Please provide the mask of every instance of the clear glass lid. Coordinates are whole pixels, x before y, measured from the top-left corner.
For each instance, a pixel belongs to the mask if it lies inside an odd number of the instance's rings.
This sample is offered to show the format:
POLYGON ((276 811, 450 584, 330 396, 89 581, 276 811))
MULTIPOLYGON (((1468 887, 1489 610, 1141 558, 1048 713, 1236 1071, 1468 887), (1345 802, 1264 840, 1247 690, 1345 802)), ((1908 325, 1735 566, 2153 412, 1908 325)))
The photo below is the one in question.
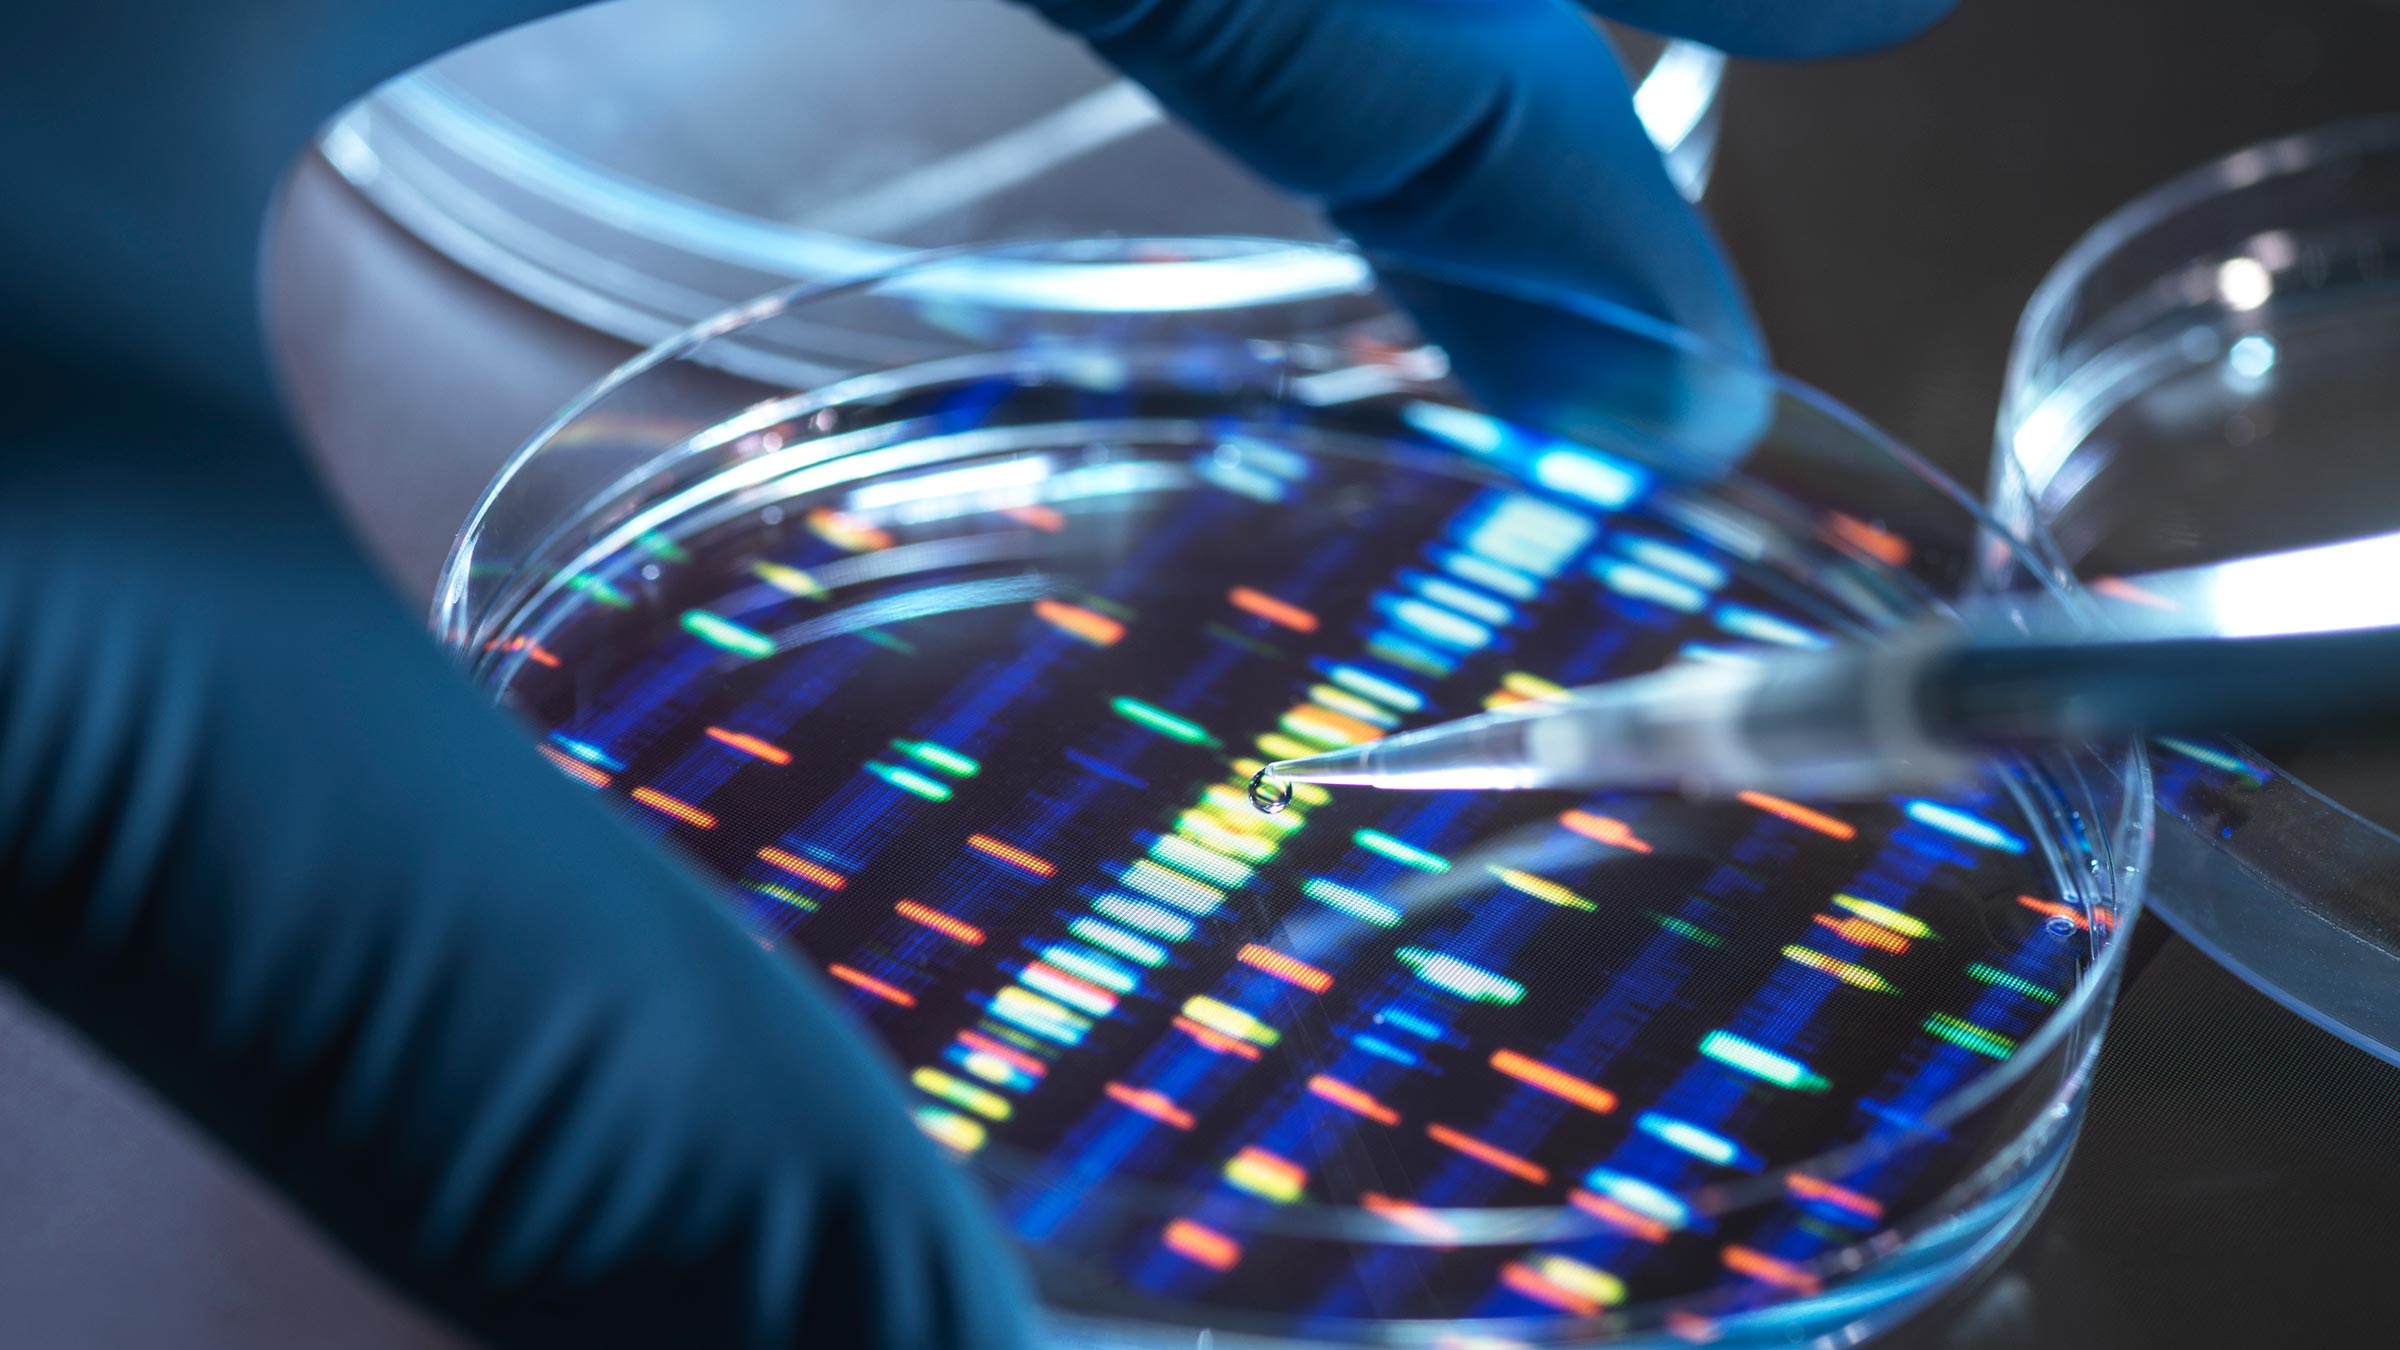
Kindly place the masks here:
MULTIPOLYGON (((655 342, 717 311, 780 285, 860 273, 922 248, 1009 238, 1214 233, 1315 240, 1325 236, 1317 218, 1168 121, 1143 92, 1016 6, 935 0, 631 0, 577 10, 468 47, 389 85, 339 119, 322 142, 329 163, 400 222, 469 268, 566 316, 640 343, 655 342)), ((1723 57, 1705 48, 1619 31, 1617 44, 1637 76, 1636 108, 1687 195, 1700 195, 1712 160, 1723 57)))

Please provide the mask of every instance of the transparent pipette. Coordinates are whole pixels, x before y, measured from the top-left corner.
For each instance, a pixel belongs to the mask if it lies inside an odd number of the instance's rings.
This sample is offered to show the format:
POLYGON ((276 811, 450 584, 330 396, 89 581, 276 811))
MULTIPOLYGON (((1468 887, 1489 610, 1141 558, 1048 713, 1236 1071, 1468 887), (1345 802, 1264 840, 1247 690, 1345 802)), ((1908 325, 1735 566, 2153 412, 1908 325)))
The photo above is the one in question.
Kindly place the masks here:
POLYGON ((1952 780, 1973 763, 1972 751, 1937 740, 1909 711, 1925 662, 1948 647, 1927 637, 1900 646, 1844 648, 1786 656, 1752 665, 1688 663, 1315 756, 1276 762, 1262 780, 1399 789, 1661 789, 1710 796, 1753 790, 1824 799, 1871 795, 1952 780))
POLYGON ((2145 577, 2118 587, 2144 600, 2101 640, 2077 639, 2073 617, 2044 603, 2007 610, 2007 620, 1939 621, 1886 643, 1767 655, 1750 664, 1689 663, 1343 749, 1269 765, 1253 799, 1273 801, 1276 781, 1405 789, 1656 789, 1719 797, 1747 790, 1821 799, 1861 798, 1936 787, 1962 776, 1979 756, 2036 743, 2115 733, 2259 734, 2337 727, 2353 737, 2389 735, 2400 720, 2400 601, 2391 587, 2354 584, 2400 560, 2400 535, 2145 577), (2332 574, 2350 579, 2355 602, 2338 608, 2257 605, 2262 585, 2279 594, 2324 594, 2303 584, 2332 574))

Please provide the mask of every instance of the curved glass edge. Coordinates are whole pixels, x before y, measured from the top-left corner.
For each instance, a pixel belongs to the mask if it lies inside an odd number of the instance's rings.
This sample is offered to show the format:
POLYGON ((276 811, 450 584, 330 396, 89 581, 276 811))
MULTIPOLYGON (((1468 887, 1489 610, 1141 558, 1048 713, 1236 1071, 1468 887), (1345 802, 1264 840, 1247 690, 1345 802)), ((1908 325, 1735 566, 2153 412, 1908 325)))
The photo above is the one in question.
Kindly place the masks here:
MULTIPOLYGON (((454 644, 466 644, 500 606, 500 594, 478 595, 473 584, 487 566, 479 551, 496 527, 506 491, 540 455, 647 373, 710 348, 704 363, 754 378, 805 388, 829 386, 842 375, 840 368, 747 349, 734 335, 772 317, 849 292, 872 290, 945 265, 973 288, 981 278, 998 277, 1000 291, 1039 273, 1082 278, 1064 283, 1072 292, 1113 285, 1122 292, 1109 313, 1185 313, 1182 301, 1197 293, 1210 296, 1209 310, 1370 293, 1374 277, 1364 257, 1344 248, 1280 240, 1219 238, 1183 240, 1111 240, 992 246, 969 245, 912 253, 900 264, 856 270, 840 277, 795 284, 701 320, 620 365, 553 417, 507 460, 479 498, 453 543, 435 586, 431 619, 435 631, 454 644), (1203 260, 1191 262, 1129 262, 1142 249, 1175 250, 1203 260), (1147 284, 1150 269, 1170 274, 1165 286, 1147 284)), ((718 425, 706 419, 660 435, 651 458, 609 465, 584 484, 586 499, 603 499, 688 452, 691 438, 718 425)), ((545 555, 546 544, 521 541, 510 551, 520 564, 545 555)), ((955 285, 920 299, 955 298, 955 285)))
MULTIPOLYGON (((2365 910, 2358 888, 2370 878, 2400 877, 2400 835, 2280 773, 2260 774, 2247 819, 2235 826, 2209 817, 2203 802, 2162 791, 2150 898, 2171 927, 2261 993, 2337 1038, 2386 1062, 2400 1063, 2400 948, 2343 913, 2365 910)), ((2184 173, 2132 200, 2088 230, 2052 267, 2029 299, 2012 341, 1988 484, 1994 513, 2027 547, 2054 552, 2044 504, 2067 448, 2079 443, 2097 421, 2091 410, 2151 377, 2077 330, 2105 328, 2109 317, 2083 314, 2082 289, 2117 256, 2209 204, 2359 159, 2400 155, 2400 114, 2356 119, 2246 147, 2184 173)), ((2209 238, 2220 254, 2275 226, 2263 211, 2248 233, 2209 238)), ((2245 761, 2264 758, 2229 744, 2245 761)))
MULTIPOLYGON (((1989 580, 2020 562, 2046 605, 2083 613, 2083 589, 2038 530, 2025 531, 2027 497, 2020 484, 1986 504, 1860 415, 1820 391, 1648 312, 1611 300, 1482 269, 1364 253, 1341 244, 1308 244, 1278 239, 1215 236, 1182 238, 1118 238, 960 246, 914 253, 898 264, 788 286, 692 324, 617 368, 561 411, 508 460, 480 498, 450 551, 435 591, 432 620, 438 633, 460 633, 481 620, 465 584, 478 565, 474 550, 491 529, 503 491, 540 453, 644 374, 688 356, 742 375, 804 387, 831 382, 842 370, 734 341, 740 331, 852 292, 903 286, 932 301, 984 280, 1092 269, 1101 284, 1121 287, 1150 268, 1177 275, 1167 287, 1136 287, 1108 312, 1130 315, 1164 315, 1344 297, 1364 300, 1383 277, 1423 278, 1449 290, 1493 296, 1529 311, 1557 312, 1619 340, 1723 402, 1750 406, 1728 430, 1712 422, 1697 429, 1700 436, 1756 435, 1776 408, 1789 407, 1821 421, 1866 458, 1903 467, 1916 487, 1934 494, 1986 536, 1978 570, 1989 580), (1192 264, 1125 261, 1149 252, 1206 259, 1192 264), (1192 294, 1222 284, 1228 292, 1197 308, 1186 303, 1192 294), (949 270, 930 288, 920 275, 938 267, 949 270), (1309 284, 1284 290, 1275 278, 1305 278, 1309 284)), ((664 436, 652 460, 611 471, 586 483, 597 496, 615 479, 649 472, 687 451, 683 436, 664 436)), ((1078 292, 1094 283, 1069 283, 1078 292)))
POLYGON ((2002 472, 2002 464, 2022 461, 2016 441, 2027 422, 2062 383, 2072 344, 2062 340, 2075 315, 2078 290, 2106 260, 2158 226, 2207 201, 2362 155, 2400 150, 2400 114, 2383 114, 2356 119, 2242 148, 2166 181, 2115 210, 2084 233, 2049 269, 2026 303, 2015 331, 2005 369, 1994 473, 2002 472))
MULTIPOLYGON (((1823 1289, 1809 1300, 1729 1310, 1704 1295, 1642 1305, 1638 1324, 1615 1312, 1591 1321, 1553 1320, 1546 1323, 1401 1321, 1359 1327, 1350 1343, 1425 1350, 1566 1350, 1602 1345, 1612 1350, 1681 1350, 1696 1343, 1748 1350, 1796 1345, 1856 1345, 1901 1323, 2017 1246, 2058 1186, 2083 1113, 2081 1100, 2051 1117, 2057 1128, 2045 1137, 2043 1166, 2026 1167, 1954 1210, 1949 1195, 1934 1203, 1940 1215, 1918 1226, 1885 1230, 1870 1243, 1833 1254, 1806 1269, 1824 1278, 1823 1289), (1876 1263, 1872 1287, 1862 1277, 1869 1263, 1876 1263)), ((1183 1350, 1193 1342, 1191 1326, 1045 1308, 1041 1314, 1050 1343, 1062 1350, 1183 1350)), ((1211 1327, 1205 1350, 1322 1350, 1325 1342, 1249 1326, 1211 1327)))
MULTIPOLYGON (((2072 1123, 2123 964, 2124 936, 2139 913, 2148 865, 2148 768, 2135 746, 2087 748, 2083 762, 2052 771, 2049 779, 2091 803, 2115 803, 2110 819, 2092 820, 2053 794, 2028 806, 2050 813, 2051 837, 2077 839, 2088 847, 2080 869, 2096 875, 2086 894, 2105 937, 2078 987, 2011 1059, 1935 1105, 1911 1129, 1804 1160, 1703 1197, 1719 1213, 1781 1188, 1792 1175, 1833 1175, 1963 1123, 2038 1072, 2057 1072, 2058 1082, 2042 1101, 2047 1123, 2036 1122, 1963 1186, 1988 1185, 2058 1139, 2072 1123)), ((557 446, 579 419, 643 376, 668 362, 703 357, 702 349, 789 310, 906 280, 905 274, 928 267, 1041 258, 1102 263, 1125 252, 1189 250, 1221 256, 1289 252, 1297 247, 1284 240, 1090 240, 947 250, 917 256, 894 272, 786 289, 703 323, 621 367, 561 414, 512 459, 485 494, 444 568, 432 617, 437 631, 472 660, 487 627, 541 599, 523 586, 474 587, 482 544, 510 490, 542 451, 557 446)), ((1983 537, 1986 575, 2006 571, 1995 560, 2011 561, 2052 598, 2073 599, 2077 585, 2043 550, 2021 546, 1971 496, 1838 403, 1784 376, 1743 363, 1711 344, 1655 318, 1603 300, 1545 292, 1514 281, 1450 272, 1446 282, 1498 288, 1528 302, 1564 308, 1688 360, 1719 366, 1905 469, 1918 489, 1935 492, 1983 537)), ((710 426, 696 425, 660 436, 662 449, 627 472, 617 466, 584 485, 583 501, 633 484, 730 439, 700 437, 710 426)), ((547 539, 513 553, 517 572, 552 570, 547 539)), ((1309 250, 1350 260, 1361 298, 1372 293, 1364 258, 1349 250, 1326 246, 1309 250)), ((1827 1259, 1829 1275, 1871 1254, 1848 1248, 1827 1259)), ((840 469, 840 452, 784 462, 840 469)), ((1521 1225, 1524 1211, 1466 1211, 1521 1225)), ((641 521, 620 521, 610 538, 622 543, 641 521)), ((689 483, 690 472, 668 476, 689 483)))
MULTIPOLYGON (((484 278, 572 320, 638 343, 653 343, 741 298, 780 283, 821 282, 893 265, 914 249, 768 220, 668 191, 570 153, 445 79, 437 64, 397 78, 339 115, 319 137, 318 152, 340 177, 409 231, 484 278), (598 242, 578 239, 587 226, 604 233, 598 242)), ((1701 198, 1714 166, 1726 57, 1697 43, 1669 41, 1632 90, 1635 114, 1664 159, 1670 178, 1688 201, 1701 198)), ((984 295, 986 302, 1076 306, 1095 302, 1093 292, 1053 293, 1036 278, 1022 278, 1011 295, 984 295)), ((1137 86, 1121 81, 1111 88, 1147 103, 1137 86)))
MULTIPOLYGON (((649 187, 566 154, 528 133, 501 135, 506 120, 431 73, 405 77, 375 96, 384 114, 405 117, 447 144, 470 148, 480 166, 609 224, 711 259, 808 284, 824 284, 893 268, 927 252, 771 222, 649 187)), ((950 280, 938 297, 972 304, 1103 313, 1164 307, 1202 309, 1302 297, 1345 280, 1342 267, 1324 255, 1296 250, 1278 266, 1259 267, 1255 258, 1234 274, 1129 264, 1121 271, 1099 273, 1084 267, 1057 268, 1032 261, 992 267, 950 280)), ((356 173, 364 170, 357 156, 373 154, 352 113, 328 131, 326 143, 356 173)))

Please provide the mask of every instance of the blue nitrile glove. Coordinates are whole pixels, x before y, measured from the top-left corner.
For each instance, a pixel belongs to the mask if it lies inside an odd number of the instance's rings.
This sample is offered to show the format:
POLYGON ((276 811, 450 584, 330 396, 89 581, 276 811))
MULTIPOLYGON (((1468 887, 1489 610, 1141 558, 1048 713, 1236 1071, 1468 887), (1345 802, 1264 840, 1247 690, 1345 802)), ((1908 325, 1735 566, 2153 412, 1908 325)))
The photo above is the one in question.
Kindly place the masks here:
MULTIPOLYGON (((808 980, 754 949, 700 882, 555 776, 446 663, 334 522, 279 419, 258 330, 256 239, 277 175, 321 118, 380 80, 473 37, 558 7, 549 1, 81 0, 18 9, 0 46, 0 358, 13 390, 0 437, 0 970, 138 1072, 387 1279, 469 1332, 495 1344, 1016 1347, 1029 1335, 1025 1296, 1001 1234, 905 1116, 893 1078, 808 980)), ((1337 222, 1369 244, 1616 297, 1746 349, 1755 345, 1737 290, 1635 127, 1619 76, 1577 13, 1545 0, 1056 0, 1045 7, 1279 182, 1330 201, 1337 222)), ((1896 35, 1930 14, 1927 5, 1656 4, 1623 14, 1742 50, 1825 51, 1896 35)))
POLYGON ((1470 284, 1492 277, 1541 304, 1489 303, 1470 290, 1401 282, 1394 289, 1479 395, 1499 411, 1553 430, 1576 432, 1588 422, 1616 420, 1659 431, 1684 468, 1706 474, 1741 454, 1765 415, 1766 387, 1700 361, 1690 380, 1660 369, 1656 349, 1614 342, 1608 328, 1552 314, 1594 298, 1666 320, 1747 361, 1764 354, 1745 299, 1708 227, 1677 192, 1633 108, 1625 76, 1591 15, 1709 44, 1741 56, 1812 57, 1856 52, 1905 38, 1945 14, 1953 0, 1558 0, 1020 0, 1089 44, 1168 107, 1278 186, 1322 205, 1332 224, 1368 252, 1454 275, 1470 284))
POLYGON ((562 780, 450 664, 358 553, 307 474, 270 389, 258 314, 258 234, 277 178, 321 120, 383 78, 550 5, 537 0, 74 1, 12 8, 0 53, 0 365, 11 389, 0 431, 0 971, 142 1077, 385 1279, 482 1343, 531 1347, 1017 1348, 1031 1341, 1030 1301, 1004 1231, 905 1112, 899 1078, 812 977, 750 942, 709 886, 562 780))

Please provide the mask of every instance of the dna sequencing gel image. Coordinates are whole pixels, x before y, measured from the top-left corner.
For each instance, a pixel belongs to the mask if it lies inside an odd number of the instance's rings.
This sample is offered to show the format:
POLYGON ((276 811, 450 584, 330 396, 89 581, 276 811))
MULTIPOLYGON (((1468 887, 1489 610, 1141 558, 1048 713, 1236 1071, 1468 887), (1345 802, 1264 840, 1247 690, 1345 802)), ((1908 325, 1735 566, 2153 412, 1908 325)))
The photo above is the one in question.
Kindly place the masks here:
MULTIPOLYGON (((557 767, 707 870, 760 945, 819 970, 907 1075, 920 1128, 971 1166, 1035 1259, 1064 1261, 1108 1307, 1264 1314, 1300 1331, 1392 1318, 1485 1319, 1533 1327, 1704 1294, 1731 1310, 1820 1294, 1821 1263, 1956 1181, 1923 1114, 2015 1056, 2091 962, 2090 915, 2058 885, 2030 817, 1998 772, 1934 796, 1835 809, 1751 793, 1720 803, 1655 796, 1298 789, 1279 813, 1253 806, 1248 783, 1264 764, 1679 661, 1742 661, 1763 648, 1820 646, 1847 632, 1841 605, 1764 567, 1709 513, 1678 510, 1638 468, 1591 453, 1552 467, 1568 495, 1443 468, 1430 456, 1477 414, 1423 405, 1381 442, 1228 425, 1200 445, 1113 440, 1065 452, 974 457, 822 494, 725 505, 654 530, 573 576, 541 625, 506 636, 496 685, 557 767), (1836 1168, 1784 1169, 1883 1138, 1910 1143, 1836 1168)), ((1835 516, 1845 548, 1898 563, 1907 542, 1835 516)), ((972 385, 942 396, 962 428, 1004 393, 972 385)), ((1705 1340, 1710 1318, 1686 1311, 1668 1329, 1705 1340)))

